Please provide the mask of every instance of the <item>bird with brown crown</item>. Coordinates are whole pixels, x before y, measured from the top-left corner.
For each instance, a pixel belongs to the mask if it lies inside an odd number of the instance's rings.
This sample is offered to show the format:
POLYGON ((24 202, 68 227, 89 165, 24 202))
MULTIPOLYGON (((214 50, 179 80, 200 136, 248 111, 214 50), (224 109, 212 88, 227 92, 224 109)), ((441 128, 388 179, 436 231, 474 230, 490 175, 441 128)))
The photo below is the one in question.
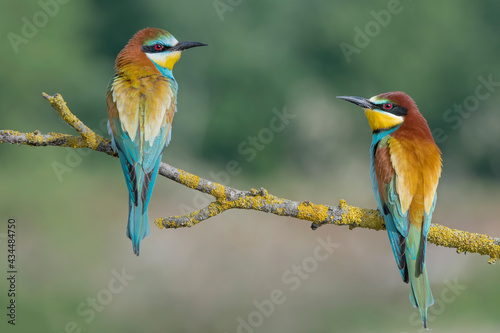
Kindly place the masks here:
POLYGON ((118 55, 115 64, 116 72, 110 83, 106 96, 108 112, 108 128, 112 138, 112 144, 119 157, 129 193, 129 211, 127 235, 132 241, 134 254, 139 255, 141 240, 150 233, 147 210, 161 161, 163 150, 170 142, 173 116, 177 109, 176 105, 178 85, 172 74, 173 65, 180 59, 181 51, 194 47, 207 45, 199 42, 179 42, 169 32, 159 29, 147 28, 137 32, 118 55))
POLYGON ((425 264, 427 237, 436 201, 436 192, 442 168, 441 153, 434 140, 427 123, 412 98, 402 92, 388 92, 368 99, 350 96, 338 96, 338 98, 351 102, 363 108, 373 133, 370 151, 371 159, 371 173, 372 187, 380 212, 384 219, 391 246, 403 281, 410 284, 410 299, 413 305, 419 308, 424 327, 427 328, 427 309, 434 301, 430 288, 425 264))

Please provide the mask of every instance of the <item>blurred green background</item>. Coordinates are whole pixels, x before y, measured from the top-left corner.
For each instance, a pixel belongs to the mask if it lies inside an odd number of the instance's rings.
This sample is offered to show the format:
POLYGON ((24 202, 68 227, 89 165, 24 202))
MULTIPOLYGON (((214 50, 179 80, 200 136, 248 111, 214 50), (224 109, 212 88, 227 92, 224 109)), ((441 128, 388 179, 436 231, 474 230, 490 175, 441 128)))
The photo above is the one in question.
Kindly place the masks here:
MULTIPOLYGON (((147 26, 168 29, 178 40, 204 41, 211 46, 187 51, 173 71, 180 86, 172 140, 162 160, 208 179, 221 180, 230 160, 237 160, 241 172, 228 178, 230 185, 240 189, 265 186, 273 195, 334 205, 342 198, 352 205, 375 208, 369 177, 370 130, 362 111, 334 98, 338 95, 370 96, 399 89, 413 96, 428 121, 443 152, 444 171, 433 221, 454 228, 500 236, 498 203, 500 198, 500 70, 499 62, 500 2, 371 1, 240 0, 202 1, 22 1, 1 1, 0 20, 0 129, 74 133, 40 95, 61 93, 71 109, 86 125, 104 134, 107 116, 104 96, 117 54, 136 31, 147 26), (293 116, 281 131, 268 133, 276 113, 285 110, 293 116), (260 137, 257 150, 249 154, 250 137, 260 137)), ((401 282, 385 233, 326 226, 313 232, 304 221, 245 211, 230 211, 188 230, 158 230, 154 225, 137 258, 125 233, 127 214, 127 193, 118 160, 101 153, 53 147, 39 148, 1 144, 0 239, 0 268, 6 278, 7 218, 17 219, 17 325, 7 325, 7 279, 0 278, 1 332, 418 332, 423 329, 408 299, 409 287, 401 282), (310 263, 320 238, 339 245, 327 259, 317 263, 293 291, 287 282, 294 264, 310 263), (266 315, 258 314, 255 303, 265 304, 274 289, 282 290, 285 300, 266 315), (123 269, 132 278, 117 292, 114 276, 123 269), (101 299, 95 311, 87 304, 92 298, 101 299), (54 168, 65 164, 67 172, 57 175, 54 168), (241 325, 241 320, 253 322, 255 327, 241 325)), ((430 309, 429 326, 436 332, 498 332, 500 328, 500 273, 498 265, 487 265, 487 258, 429 245, 427 264, 436 305, 430 309)), ((157 182, 149 213, 151 220, 200 208, 211 199, 161 177, 157 182)))

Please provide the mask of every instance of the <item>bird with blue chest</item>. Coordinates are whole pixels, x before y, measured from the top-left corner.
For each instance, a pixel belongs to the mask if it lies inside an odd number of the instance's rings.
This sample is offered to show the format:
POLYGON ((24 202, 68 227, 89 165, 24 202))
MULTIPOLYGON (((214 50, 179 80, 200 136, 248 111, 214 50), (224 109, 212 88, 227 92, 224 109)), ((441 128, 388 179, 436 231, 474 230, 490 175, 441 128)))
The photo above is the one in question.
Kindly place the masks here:
POLYGON ((412 98, 405 93, 397 91, 381 94, 368 99, 351 96, 338 96, 337 98, 351 102, 363 108, 372 131, 372 141, 370 151, 372 188, 381 214, 384 219, 391 246, 403 281, 410 284, 410 299, 413 305, 418 308, 425 328, 427 328, 427 310, 434 302, 425 266, 427 237, 436 201, 436 192, 442 168, 441 153, 433 138, 428 125, 412 98))
POLYGON ((147 28, 137 32, 117 56, 115 64, 116 72, 109 85, 106 96, 108 115, 108 129, 111 135, 113 147, 118 154, 129 195, 129 210, 127 236, 131 239, 134 253, 139 256, 141 240, 150 233, 147 210, 158 172, 164 147, 168 146, 170 141, 173 116, 177 109, 176 105, 178 85, 172 73, 174 64, 179 60, 182 51, 190 48, 208 45, 200 42, 180 42, 168 32, 160 29, 147 28))

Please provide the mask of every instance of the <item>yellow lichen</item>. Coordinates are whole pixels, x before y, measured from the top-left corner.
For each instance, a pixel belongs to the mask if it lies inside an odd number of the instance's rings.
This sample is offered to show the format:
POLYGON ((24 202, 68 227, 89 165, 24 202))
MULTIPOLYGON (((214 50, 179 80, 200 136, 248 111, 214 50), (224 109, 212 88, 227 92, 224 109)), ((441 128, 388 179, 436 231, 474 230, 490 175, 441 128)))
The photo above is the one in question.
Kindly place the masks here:
POLYGON ((199 176, 196 176, 179 169, 178 168, 179 173, 179 177, 181 184, 193 189, 196 189, 199 183, 199 176))
POLYGON ((302 202, 298 207, 298 213, 297 217, 301 219, 307 220, 315 222, 320 222, 325 221, 328 217, 328 207, 323 205, 319 205, 313 204, 309 202, 302 202))
POLYGON ((222 185, 217 183, 214 183, 214 188, 211 192, 211 195, 215 197, 218 200, 225 200, 226 198, 225 192, 226 190, 225 186, 222 185))
POLYGON ((43 93, 44 98, 46 98, 64 121, 78 132, 85 141, 85 145, 81 145, 78 147, 87 147, 91 149, 96 150, 100 142, 102 142, 103 138, 90 129, 77 118, 68 108, 66 103, 60 94, 56 94, 53 96, 43 93))
POLYGON ((489 263, 494 263, 500 259, 500 246, 496 244, 493 239, 486 235, 474 233, 470 233, 463 231, 449 228, 438 224, 434 224, 430 228, 428 237, 428 241, 434 244, 446 247, 456 248, 458 253, 467 252, 472 252, 484 255, 490 256, 489 263))
POLYGON ((155 225, 160 229, 163 229, 163 220, 162 218, 158 218, 154 220, 155 225))
POLYGON ((267 194, 267 190, 266 193, 266 203, 271 204, 276 204, 274 205, 281 204, 285 201, 283 198, 279 198, 275 196, 267 194))
POLYGON ((16 136, 20 136, 24 133, 18 132, 20 131, 9 130, 5 130, 5 132, 9 135, 16 136))
POLYGON ((88 147, 95 150, 97 148, 98 144, 98 140, 95 133, 93 131, 89 130, 86 135, 83 135, 82 133, 82 137, 86 140, 88 147))
MULTIPOLYGON (((212 217, 219 214, 228 209, 227 207, 226 207, 222 204, 218 202, 212 202, 208 207, 209 213, 209 217, 212 217)), ((195 221, 195 223, 199 223, 201 221, 197 220, 199 221, 195 221)))
POLYGON ((29 144, 38 145, 42 144, 43 142, 43 137, 40 133, 39 131, 34 131, 36 132, 26 133, 26 138, 29 144))
POLYGON ((344 199, 340 199, 339 203, 339 207, 342 209, 344 209, 348 208, 348 204, 347 203, 344 199))
POLYGON ((378 210, 368 209, 359 209, 361 215, 360 218, 362 221, 362 227, 367 228, 375 230, 384 230, 385 228, 385 224, 378 210))
POLYGON ((341 199, 339 202, 339 206, 343 211, 339 225, 348 225, 352 229, 356 227, 360 227, 367 228, 375 230, 380 230, 384 229, 384 224, 382 219, 377 211, 369 209, 361 209, 357 207, 348 205, 345 200, 341 199))
POLYGON ((228 201, 224 199, 221 202, 226 209, 236 208, 247 209, 255 209, 259 210, 260 206, 260 201, 261 200, 256 197, 249 196, 247 197, 243 196, 245 197, 241 197, 234 201, 228 201))
MULTIPOLYGON (((283 203, 284 199, 268 194, 266 190, 260 191, 255 190, 254 195, 242 196, 236 200, 232 201, 226 199, 225 192, 226 188, 223 186, 218 184, 214 184, 217 188, 210 193, 217 199, 217 202, 223 210, 234 209, 232 208, 243 209, 251 209, 261 211, 263 211, 263 206, 266 205, 276 206, 283 203)), ((281 210, 279 215, 283 215, 283 208, 281 210)))

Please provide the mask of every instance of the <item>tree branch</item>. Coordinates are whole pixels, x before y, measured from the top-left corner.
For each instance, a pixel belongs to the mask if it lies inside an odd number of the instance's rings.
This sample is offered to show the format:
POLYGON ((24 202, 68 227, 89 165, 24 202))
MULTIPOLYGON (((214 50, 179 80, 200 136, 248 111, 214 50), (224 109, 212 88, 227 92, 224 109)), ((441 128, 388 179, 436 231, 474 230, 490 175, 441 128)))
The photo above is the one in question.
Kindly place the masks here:
MULTIPOLYGON (((324 224, 345 225, 352 229, 359 227, 376 230, 386 229, 382 218, 377 210, 360 208, 349 205, 341 199, 338 206, 328 206, 304 201, 300 202, 278 197, 268 193, 266 189, 242 191, 204 179, 162 162, 158 174, 190 188, 213 196, 216 201, 201 209, 185 215, 156 219, 155 224, 160 228, 172 228, 191 227, 201 222, 231 209, 241 209, 254 210, 277 215, 291 217, 312 222, 313 231, 324 224)), ((78 132, 79 136, 57 133, 42 134, 38 131, 27 133, 9 130, 0 130, 0 143, 7 143, 32 146, 53 146, 77 148, 88 148, 117 157, 111 145, 110 141, 97 134, 80 121, 69 109, 61 95, 57 94, 51 96, 43 93, 44 98, 46 98, 64 121, 78 132)), ((500 259, 500 239, 484 235, 450 228, 434 223, 430 228, 428 236, 428 241, 433 244, 456 249, 458 253, 465 252, 477 253, 489 256, 489 263, 493 263, 500 259)))

